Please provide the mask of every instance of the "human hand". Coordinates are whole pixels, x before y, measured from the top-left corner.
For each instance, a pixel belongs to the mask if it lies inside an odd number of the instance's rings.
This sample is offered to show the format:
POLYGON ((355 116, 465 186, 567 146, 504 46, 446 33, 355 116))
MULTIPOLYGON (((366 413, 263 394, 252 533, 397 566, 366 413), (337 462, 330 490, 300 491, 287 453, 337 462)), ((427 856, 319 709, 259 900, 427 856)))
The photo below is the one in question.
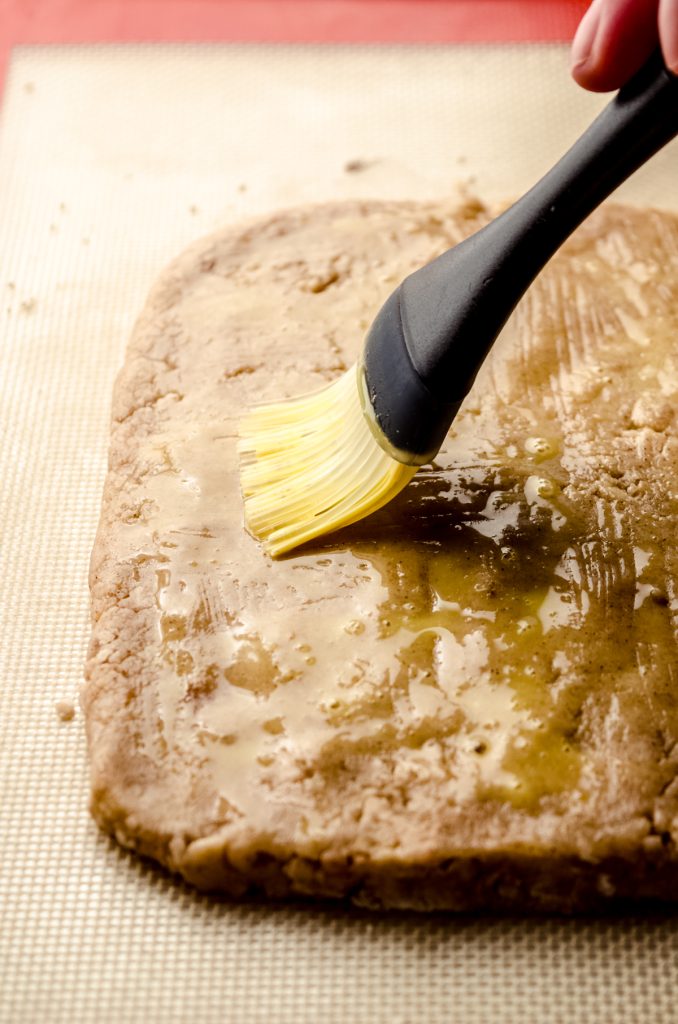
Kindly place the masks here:
POLYGON ((593 0, 578 28, 572 46, 571 56, 572 62, 571 73, 578 84, 592 91, 608 91, 620 87, 640 68, 655 47, 660 44, 666 65, 673 73, 678 74, 678 0, 593 0))

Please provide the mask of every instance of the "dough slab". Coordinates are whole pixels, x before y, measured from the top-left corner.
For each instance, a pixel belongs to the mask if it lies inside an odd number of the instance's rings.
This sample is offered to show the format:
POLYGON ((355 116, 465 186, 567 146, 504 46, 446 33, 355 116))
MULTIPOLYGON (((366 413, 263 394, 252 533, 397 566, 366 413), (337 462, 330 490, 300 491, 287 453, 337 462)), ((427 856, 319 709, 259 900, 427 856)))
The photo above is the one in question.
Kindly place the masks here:
POLYGON ((376 907, 586 909, 620 899, 675 898, 678 864, 676 556, 678 217, 611 206, 596 214, 555 258, 511 319, 438 457, 393 504, 364 522, 273 563, 243 528, 235 449, 237 420, 248 403, 294 395, 329 382, 354 362, 374 313, 402 277, 484 223, 482 204, 346 203, 305 208, 211 237, 193 247, 161 276, 137 324, 115 389, 109 471, 91 572, 93 630, 84 689, 95 818, 121 841, 207 890, 342 897, 376 907))

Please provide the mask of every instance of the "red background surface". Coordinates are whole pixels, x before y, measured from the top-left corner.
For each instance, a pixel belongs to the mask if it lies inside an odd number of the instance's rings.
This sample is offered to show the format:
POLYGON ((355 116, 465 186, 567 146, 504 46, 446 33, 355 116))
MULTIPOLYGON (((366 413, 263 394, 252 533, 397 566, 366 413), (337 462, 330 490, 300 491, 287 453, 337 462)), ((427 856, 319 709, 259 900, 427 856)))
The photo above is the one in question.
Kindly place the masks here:
POLYGON ((0 78, 2 82, 11 47, 18 44, 150 41, 378 42, 484 42, 542 40, 569 40, 588 0, 0 0, 0 78))

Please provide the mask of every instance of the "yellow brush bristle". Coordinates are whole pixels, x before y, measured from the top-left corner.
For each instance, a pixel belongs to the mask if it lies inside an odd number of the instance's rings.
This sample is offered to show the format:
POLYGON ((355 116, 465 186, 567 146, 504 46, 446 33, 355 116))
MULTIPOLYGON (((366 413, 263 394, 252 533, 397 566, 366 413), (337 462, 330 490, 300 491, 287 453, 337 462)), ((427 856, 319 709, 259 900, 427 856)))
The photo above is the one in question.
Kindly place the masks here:
POLYGON ((362 408, 360 390, 359 368, 353 367, 332 384, 317 392, 291 400, 254 407, 241 423, 239 449, 246 524, 251 533, 261 540, 269 554, 277 556, 313 538, 359 520, 388 503, 411 479, 418 467, 401 463, 380 446, 362 408))

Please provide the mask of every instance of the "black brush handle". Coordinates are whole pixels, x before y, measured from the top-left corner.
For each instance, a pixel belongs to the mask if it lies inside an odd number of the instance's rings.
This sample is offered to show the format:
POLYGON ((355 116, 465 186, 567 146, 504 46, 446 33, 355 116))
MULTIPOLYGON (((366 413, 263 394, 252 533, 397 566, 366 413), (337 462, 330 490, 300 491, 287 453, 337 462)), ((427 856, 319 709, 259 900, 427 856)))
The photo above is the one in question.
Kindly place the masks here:
POLYGON ((520 298, 548 260, 579 224, 619 185, 678 133, 678 77, 668 72, 658 51, 614 98, 558 163, 525 195, 489 225, 404 280, 379 313, 367 339, 364 360, 368 389, 378 421, 391 444, 421 457, 437 451, 463 398, 468 392, 487 353, 520 298))

